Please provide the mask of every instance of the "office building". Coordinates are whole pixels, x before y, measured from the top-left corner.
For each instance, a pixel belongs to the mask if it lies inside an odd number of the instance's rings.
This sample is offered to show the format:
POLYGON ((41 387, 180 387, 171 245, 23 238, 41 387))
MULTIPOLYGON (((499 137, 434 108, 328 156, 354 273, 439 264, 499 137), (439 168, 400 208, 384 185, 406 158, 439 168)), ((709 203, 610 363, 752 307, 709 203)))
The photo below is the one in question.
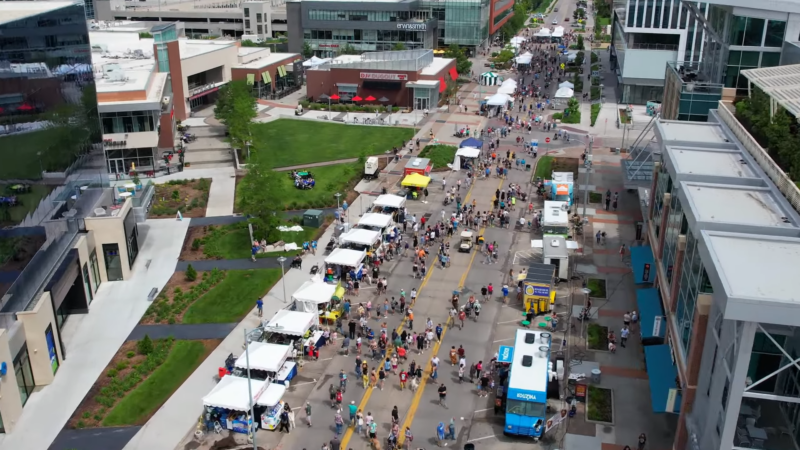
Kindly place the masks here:
MULTIPOLYGON (((659 121, 654 128, 661 160, 654 163, 652 186, 638 189, 645 219, 644 247, 632 247, 631 256, 634 275, 655 271, 653 285, 638 279, 637 299, 642 316, 642 329, 667 328, 661 341, 644 347, 648 367, 666 367, 674 373, 651 374, 650 383, 654 411, 679 415, 674 449, 796 449, 800 440, 800 345, 800 306, 793 284, 800 258, 800 192, 736 118, 732 104, 721 102, 708 113, 708 122, 659 121)), ((744 73, 794 115, 800 114, 800 102, 797 93, 783 87, 800 85, 798 68, 788 71, 782 67, 748 71, 744 73)))
POLYGON ((454 44, 474 52, 478 47, 487 45, 489 37, 497 32, 513 14, 514 0, 448 0, 440 1, 418 0, 384 0, 375 2, 354 1, 291 0, 286 3, 287 19, 292 25, 289 32, 289 51, 301 52, 306 42, 318 57, 334 57, 347 44, 360 52, 389 51, 401 47, 408 50, 444 48, 454 44))
POLYGON ((700 61, 678 60, 667 67, 662 117, 672 120, 704 120, 717 100, 747 96, 747 79, 740 74, 742 70, 800 63, 800 3, 788 0, 778 0, 756 3, 739 0, 713 0, 703 9, 691 2, 684 2, 685 8, 704 30, 700 61))
POLYGON ((114 0, 94 0, 95 18, 99 21, 129 21, 140 22, 149 28, 165 22, 170 23, 179 22, 179 34, 194 38, 223 37, 240 38, 245 34, 253 40, 264 40, 281 36, 287 33, 287 21, 284 0, 257 0, 251 1, 229 0, 179 0, 164 2, 153 0, 138 1, 114 0))
POLYGON ((176 123, 190 116, 191 111, 208 107, 213 104, 220 88, 232 80, 246 80, 253 85, 254 94, 259 98, 277 98, 300 85, 300 56, 296 54, 276 53, 265 47, 240 47, 239 42, 228 39, 200 40, 179 37, 177 23, 167 23, 151 28, 152 38, 142 38, 137 31, 129 32, 112 29, 91 32, 93 72, 97 81, 97 96, 103 136, 103 146, 108 173, 113 177, 127 177, 133 170, 148 177, 168 167, 162 156, 173 151, 177 143, 176 123))
MULTIPOLYGON (((50 385, 69 351, 62 337, 63 326, 72 314, 89 314, 94 296, 101 283, 129 278, 140 246, 136 222, 143 205, 116 195, 102 178, 91 180, 73 180, 62 186, 51 186, 52 190, 23 222, 0 230, 0 240, 14 252, 0 267, 0 433, 12 432, 25 404, 38 386, 50 385)), ((91 68, 91 53, 84 7, 81 2, 0 2, 0 116, 3 120, 0 150, 7 152, 3 167, 9 178, 38 179, 45 174, 63 177, 79 155, 102 146, 94 77, 91 68)))

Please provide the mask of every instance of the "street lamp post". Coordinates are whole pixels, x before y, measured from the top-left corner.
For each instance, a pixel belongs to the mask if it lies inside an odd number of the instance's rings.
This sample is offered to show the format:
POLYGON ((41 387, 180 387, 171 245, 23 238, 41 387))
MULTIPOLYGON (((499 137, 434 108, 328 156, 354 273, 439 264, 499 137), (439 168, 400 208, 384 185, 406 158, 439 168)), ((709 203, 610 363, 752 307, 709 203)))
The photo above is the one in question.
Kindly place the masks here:
POLYGON ((254 402, 251 381, 249 354, 249 344, 247 334, 247 328, 243 329, 245 340, 246 373, 246 377, 248 382, 248 391, 250 410, 252 425, 248 422, 249 431, 252 432, 252 436, 253 450, 257 450, 256 439, 256 418, 254 408, 254 402))
POLYGON ((41 157, 42 152, 40 151, 36 153, 37 155, 40 167, 40 173, 42 177, 44 172, 41 157))
POLYGON ((341 208, 340 207, 340 201, 341 193, 338 192, 333 195, 337 198, 337 209, 341 208))
POLYGON ((281 276, 282 281, 283 295, 283 302, 285 303, 287 302, 286 297, 285 276, 284 264, 287 259, 283 256, 278 257, 278 261, 281 267, 282 273, 282 278, 281 276))

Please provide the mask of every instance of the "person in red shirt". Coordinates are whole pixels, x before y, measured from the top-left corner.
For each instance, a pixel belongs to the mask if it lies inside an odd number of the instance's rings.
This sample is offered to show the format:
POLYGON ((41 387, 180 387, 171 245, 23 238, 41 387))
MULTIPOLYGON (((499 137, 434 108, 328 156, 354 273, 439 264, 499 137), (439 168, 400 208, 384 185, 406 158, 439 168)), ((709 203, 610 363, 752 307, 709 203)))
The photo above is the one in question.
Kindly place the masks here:
POLYGON ((406 384, 408 377, 408 373, 403 369, 402 368, 399 375, 400 381, 400 388, 401 390, 405 389, 406 384))

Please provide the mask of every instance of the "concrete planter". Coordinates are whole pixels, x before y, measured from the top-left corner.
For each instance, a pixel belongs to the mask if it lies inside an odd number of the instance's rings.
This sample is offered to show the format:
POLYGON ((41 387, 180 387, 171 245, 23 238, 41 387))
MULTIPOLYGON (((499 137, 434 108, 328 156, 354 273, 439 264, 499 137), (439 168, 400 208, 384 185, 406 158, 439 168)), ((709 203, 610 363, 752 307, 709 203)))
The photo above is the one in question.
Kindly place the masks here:
POLYGON ((594 386, 588 386, 586 394, 586 415, 585 419, 587 422, 600 424, 607 425, 615 425, 614 416, 614 397, 613 390, 611 389, 594 386), (593 420, 589 418, 589 414, 591 403, 592 402, 590 392, 594 389, 601 389, 608 392, 609 396, 610 406, 611 411, 610 414, 611 416, 610 421, 597 420, 593 420))

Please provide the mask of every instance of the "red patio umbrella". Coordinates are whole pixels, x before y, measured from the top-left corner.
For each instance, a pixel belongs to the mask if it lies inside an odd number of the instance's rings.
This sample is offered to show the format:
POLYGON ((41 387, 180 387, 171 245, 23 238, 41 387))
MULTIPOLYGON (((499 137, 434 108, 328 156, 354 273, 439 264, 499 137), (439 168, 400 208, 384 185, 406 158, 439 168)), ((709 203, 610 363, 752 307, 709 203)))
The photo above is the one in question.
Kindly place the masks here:
POLYGON ((332 100, 338 100, 341 98, 336 94, 335 94, 328 97, 332 100))
POLYGON ((376 99, 376 98, 370 95, 371 96, 366 97, 365 101, 375 101, 376 99))
POLYGON ((357 95, 352 98, 353 101, 358 102, 364 100, 359 96, 357 95))
POLYGON ((23 111, 29 111, 34 109, 32 106, 26 103, 24 103, 18 107, 17 108, 18 110, 23 111))

